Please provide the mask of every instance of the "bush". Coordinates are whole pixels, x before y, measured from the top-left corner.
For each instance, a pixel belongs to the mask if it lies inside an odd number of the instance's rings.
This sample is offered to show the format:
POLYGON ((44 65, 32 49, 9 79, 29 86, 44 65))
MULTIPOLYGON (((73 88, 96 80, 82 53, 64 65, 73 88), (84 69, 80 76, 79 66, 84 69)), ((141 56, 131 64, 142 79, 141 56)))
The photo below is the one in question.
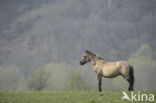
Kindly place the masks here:
POLYGON ((86 85, 79 73, 75 72, 71 72, 69 76, 69 78, 67 82, 67 89, 70 90, 85 90, 86 89, 86 85))
POLYGON ((134 71, 135 79, 135 87, 139 90, 156 90, 156 82, 155 78, 156 70, 155 72, 156 64, 156 60, 154 59, 155 55, 156 57, 155 52, 153 52, 148 44, 144 44, 140 47, 141 48, 137 50, 136 53, 132 54, 130 58, 129 57, 129 62, 133 65, 135 72, 134 71))
POLYGON ((22 80, 21 76, 22 77, 20 74, 20 69, 14 65, 9 65, 11 66, 6 65, 2 65, 1 67, 0 65, 0 90, 18 90, 20 83, 21 78, 22 80))
POLYGON ((28 86, 29 90, 36 90, 34 91, 38 90, 37 91, 43 90, 46 86, 47 80, 49 75, 47 75, 46 71, 45 73, 45 68, 41 67, 36 69, 35 70, 28 78, 28 86))

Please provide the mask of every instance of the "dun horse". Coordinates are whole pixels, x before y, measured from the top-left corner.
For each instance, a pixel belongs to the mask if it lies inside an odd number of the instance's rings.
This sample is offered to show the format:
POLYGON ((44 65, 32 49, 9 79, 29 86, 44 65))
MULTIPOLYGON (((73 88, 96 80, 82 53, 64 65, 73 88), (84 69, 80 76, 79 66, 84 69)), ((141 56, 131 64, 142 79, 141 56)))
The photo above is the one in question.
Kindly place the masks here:
POLYGON ((129 88, 128 89, 129 91, 133 91, 134 81, 134 71, 132 66, 126 62, 124 61, 109 62, 109 61, 103 59, 98 55, 90 51, 86 50, 83 55, 82 59, 80 60, 80 64, 83 65, 87 63, 88 62, 90 62, 93 68, 96 73, 98 78, 99 92, 103 91, 102 90, 101 87, 102 81, 102 77, 109 78, 113 78, 119 75, 121 75, 127 80, 129 84, 129 88))

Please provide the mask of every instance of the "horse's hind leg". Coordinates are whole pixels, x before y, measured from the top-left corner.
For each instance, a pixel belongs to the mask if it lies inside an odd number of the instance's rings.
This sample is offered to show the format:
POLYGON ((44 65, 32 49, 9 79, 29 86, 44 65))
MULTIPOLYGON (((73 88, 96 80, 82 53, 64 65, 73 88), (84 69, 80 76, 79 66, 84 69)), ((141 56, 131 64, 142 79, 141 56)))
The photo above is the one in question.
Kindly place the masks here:
POLYGON ((129 91, 133 91, 134 89, 133 90, 134 82, 134 71, 130 69, 129 72, 129 73, 122 74, 123 77, 127 80, 129 84, 129 88, 128 89, 129 91))
POLYGON ((124 78, 128 81, 129 85, 128 91, 133 91, 133 87, 134 83, 132 79, 130 77, 123 75, 124 78))
POLYGON ((129 85, 129 89, 127 90, 132 91, 135 89, 133 89, 134 83, 134 71, 132 66, 130 66, 129 75, 129 80, 128 78, 129 85))
POLYGON ((135 90, 133 89, 134 83, 134 82, 131 78, 127 81, 129 82, 129 86, 128 90, 131 91, 135 90))

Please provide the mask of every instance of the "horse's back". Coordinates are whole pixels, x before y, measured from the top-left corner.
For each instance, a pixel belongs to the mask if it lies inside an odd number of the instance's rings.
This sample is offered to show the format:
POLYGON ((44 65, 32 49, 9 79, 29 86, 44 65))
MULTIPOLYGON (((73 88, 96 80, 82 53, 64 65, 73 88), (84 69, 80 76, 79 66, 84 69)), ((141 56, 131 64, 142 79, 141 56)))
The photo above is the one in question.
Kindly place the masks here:
POLYGON ((117 63, 121 66, 126 66, 124 67, 129 66, 129 63, 125 61, 117 61, 117 63))
POLYGON ((115 62, 109 62, 105 63, 103 70, 104 77, 112 78, 118 76, 118 75, 127 74, 129 70, 129 66, 128 62, 122 61, 117 61, 115 62))

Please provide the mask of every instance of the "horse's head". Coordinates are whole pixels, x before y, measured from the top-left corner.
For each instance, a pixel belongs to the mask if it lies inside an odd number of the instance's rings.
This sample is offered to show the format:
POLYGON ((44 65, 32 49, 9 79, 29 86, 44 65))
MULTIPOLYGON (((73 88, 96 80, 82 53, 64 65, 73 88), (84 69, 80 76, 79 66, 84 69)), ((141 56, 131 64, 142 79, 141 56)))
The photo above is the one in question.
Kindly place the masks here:
POLYGON ((91 52, 87 50, 83 53, 83 55, 80 61, 80 65, 83 65, 89 62, 90 62, 89 53, 91 52))

